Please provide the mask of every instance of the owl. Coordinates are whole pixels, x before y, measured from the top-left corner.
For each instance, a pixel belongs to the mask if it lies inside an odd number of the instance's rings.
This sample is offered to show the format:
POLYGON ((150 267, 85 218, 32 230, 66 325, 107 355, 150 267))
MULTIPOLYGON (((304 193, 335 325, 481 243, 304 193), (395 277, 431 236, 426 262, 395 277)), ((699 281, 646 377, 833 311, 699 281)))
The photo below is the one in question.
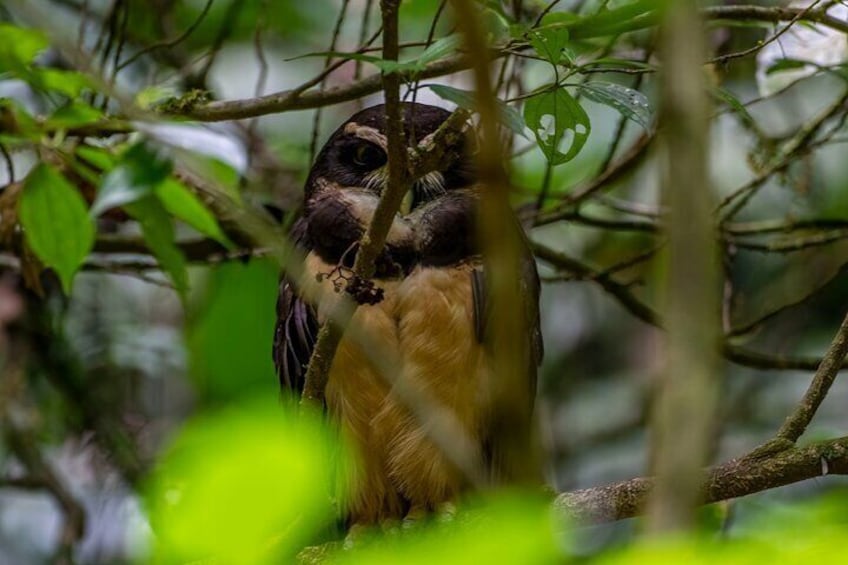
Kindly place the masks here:
MULTIPOLYGON (((498 435, 492 422, 493 355, 486 338, 491 313, 486 308, 486 281, 478 238, 477 219, 481 186, 476 182, 473 158, 464 142, 463 156, 414 180, 404 208, 394 219, 367 295, 355 313, 353 323, 369 336, 370 352, 366 352, 348 335, 341 341, 333 361, 325 394, 326 412, 355 446, 359 458, 343 510, 348 524, 373 524, 385 520, 421 516, 457 499, 470 484, 429 435, 427 419, 413 413, 397 392, 397 383, 424 394, 449 411, 478 449, 490 478, 499 476, 498 435), (397 361, 394 374, 387 380, 376 368, 372 356, 389 354, 397 361)), ((303 213, 292 229, 292 238, 306 256, 301 280, 281 280, 273 355, 282 388, 300 392, 320 325, 351 284, 363 285, 350 275, 358 241, 368 226, 386 181, 387 149, 385 107, 381 104, 358 112, 332 134, 316 158, 305 184, 303 213)), ((535 393, 536 369, 542 355, 539 325, 539 282, 533 257, 525 247, 520 277, 527 327, 526 344, 533 361, 523 376, 530 403, 535 393)), ((450 114, 440 107, 404 102, 402 110, 406 141, 411 148, 436 131, 450 114)))

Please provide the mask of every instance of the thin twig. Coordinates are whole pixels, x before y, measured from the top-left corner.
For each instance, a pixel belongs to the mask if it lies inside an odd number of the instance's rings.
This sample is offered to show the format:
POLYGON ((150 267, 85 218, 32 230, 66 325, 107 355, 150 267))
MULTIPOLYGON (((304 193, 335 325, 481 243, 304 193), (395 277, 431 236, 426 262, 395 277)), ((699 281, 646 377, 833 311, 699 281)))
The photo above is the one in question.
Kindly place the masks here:
POLYGON ((844 362, 848 349, 848 315, 846 315, 823 359, 811 383, 802 400, 791 415, 785 421, 776 435, 777 438, 795 442, 802 435, 813 418, 818 408, 826 396, 844 362))
POLYGON ((69 560, 74 546, 83 536, 85 529, 85 512, 83 507, 74 497, 44 457, 37 445, 35 437, 15 424, 9 416, 5 414, 2 424, 5 434, 6 443, 15 456, 27 470, 31 477, 42 483, 44 488, 50 492, 60 506, 64 515, 64 523, 60 539, 60 550, 63 559, 69 560))
MULTIPOLYGON (((388 153, 388 180, 368 228, 359 243, 353 271, 360 277, 367 280, 373 276, 376 258, 383 247, 393 219, 399 208, 409 183, 408 172, 406 142, 404 138, 400 101, 400 75, 394 72, 382 74, 386 103, 386 130, 388 153)), ((324 393, 335 353, 344 333, 344 326, 352 318, 354 310, 348 303, 344 309, 339 309, 332 321, 322 326, 307 370, 301 402, 323 405, 324 393)), ((387 60, 398 60, 398 0, 381 0, 383 28, 383 58, 387 60)))
MULTIPOLYGON (((335 52, 342 27, 345 21, 350 0, 343 0, 337 16, 332 34, 330 43, 327 50, 330 53, 335 52)), ((309 163, 313 162, 315 158, 320 130, 320 126, 323 108, 319 107, 315 111, 313 118, 311 138, 309 148, 309 163)), ((330 54, 325 57, 323 68, 324 74, 319 84, 319 88, 323 90, 330 73, 326 71, 332 63, 333 55, 330 54)))

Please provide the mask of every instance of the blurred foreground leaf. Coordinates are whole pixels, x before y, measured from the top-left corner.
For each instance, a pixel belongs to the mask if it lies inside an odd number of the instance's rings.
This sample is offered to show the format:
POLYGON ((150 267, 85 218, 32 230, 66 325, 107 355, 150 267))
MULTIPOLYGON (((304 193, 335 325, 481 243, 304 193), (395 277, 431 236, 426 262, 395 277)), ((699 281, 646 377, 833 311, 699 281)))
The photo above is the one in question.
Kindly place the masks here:
POLYGON ((683 563, 697 565, 725 564, 754 565, 771 562, 780 564, 839 563, 844 559, 844 541, 848 535, 848 498, 844 491, 815 500, 811 503, 781 507, 769 506, 763 514, 742 527, 733 527, 729 537, 700 537, 654 540, 603 554, 595 561, 604 565, 611 564, 631 565, 665 563, 683 563))
POLYGON ((329 563, 372 565, 402 563, 406 565, 419 564, 457 565, 471 563, 520 563, 524 565, 557 563, 563 561, 563 555, 558 547, 555 523, 549 503, 544 498, 525 494, 510 493, 497 496, 460 512, 450 519, 438 518, 431 523, 413 527, 412 529, 363 541, 361 546, 340 552, 329 559, 329 563))
POLYGON ((186 260, 182 253, 175 243, 175 235, 172 220, 160 202, 150 195, 136 202, 124 206, 127 211, 141 226, 145 243, 152 252, 160 266, 168 275, 181 298, 185 300, 188 287, 188 276, 186 260))
POLYGON ((270 262, 263 260, 251 260, 249 264, 227 263, 214 268, 207 281, 205 295, 199 303, 193 305, 188 330, 191 373, 202 397, 208 401, 229 400, 250 390, 260 389, 269 396, 276 396, 278 387, 271 356, 272 344, 276 313, 274 307, 278 286, 278 268, 270 262))
POLYGON ((250 401, 228 409, 206 414, 189 422, 168 449, 151 482, 147 498, 151 521, 156 536, 155 561, 168 563, 211 559, 223 563, 272 563, 289 562, 299 548, 314 538, 315 534, 334 521, 335 513, 330 494, 335 485, 336 458, 341 454, 332 434, 323 424, 319 416, 305 411, 299 412, 294 404, 281 405, 275 396, 262 401, 250 401))
POLYGON ((226 246, 233 245, 222 231, 215 217, 187 187, 176 179, 169 178, 155 187, 155 193, 165 208, 170 214, 186 223, 202 234, 214 239, 226 246))
POLYGON ((92 205, 91 214, 96 216, 109 209, 135 202, 151 194, 156 186, 167 178, 171 171, 172 167, 170 160, 163 158, 160 153, 143 143, 138 143, 128 148, 115 167, 105 175, 95 201, 92 205))

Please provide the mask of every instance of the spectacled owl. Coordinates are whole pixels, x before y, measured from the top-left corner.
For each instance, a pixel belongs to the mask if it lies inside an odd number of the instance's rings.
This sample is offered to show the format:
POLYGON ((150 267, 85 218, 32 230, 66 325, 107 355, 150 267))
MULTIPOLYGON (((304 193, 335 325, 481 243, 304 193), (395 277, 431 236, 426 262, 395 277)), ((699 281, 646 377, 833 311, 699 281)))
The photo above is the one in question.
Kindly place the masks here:
MULTIPOLYGON (((390 352, 400 361, 395 378, 427 393, 452 413, 479 450, 491 477, 499 476, 498 438, 492 423, 491 380, 494 376, 492 351, 487 345, 487 325, 491 323, 486 306, 486 287, 476 221, 480 188, 475 179, 474 162, 465 142, 462 157, 413 181, 408 209, 395 216, 372 283, 380 290, 356 310, 354 322, 380 346, 375 356, 390 352)), ((383 104, 358 112, 332 134, 316 158, 305 185, 303 214, 293 227, 292 238, 306 255, 302 279, 295 284, 284 278, 280 287, 273 355, 282 387, 300 393, 319 327, 349 279, 340 276, 340 269, 352 267, 357 242, 368 226, 387 179, 387 142, 383 104), (318 300, 313 305, 304 296, 318 300)), ((353 339, 343 338, 331 366, 325 397, 327 413, 355 443, 360 459, 344 511, 349 524, 366 524, 428 512, 454 499, 469 487, 466 478, 454 467, 428 435, 428 423, 415 417, 353 339)), ((539 282, 533 258, 525 244, 520 277, 530 363, 523 377, 529 403, 535 394, 536 368, 542 355, 538 308, 539 282)), ((405 102, 402 107, 405 138, 411 148, 436 131, 450 114, 442 108, 405 102)))

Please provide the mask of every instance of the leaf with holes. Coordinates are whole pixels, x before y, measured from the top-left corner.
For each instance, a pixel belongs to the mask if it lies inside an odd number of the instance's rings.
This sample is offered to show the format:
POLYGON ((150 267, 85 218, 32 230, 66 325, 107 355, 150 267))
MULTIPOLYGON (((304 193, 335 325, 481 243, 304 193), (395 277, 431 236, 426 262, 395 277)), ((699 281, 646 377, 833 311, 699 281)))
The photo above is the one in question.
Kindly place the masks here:
POLYGON ((85 203, 78 191, 56 170, 44 164, 39 164, 27 176, 20 200, 19 216, 27 244, 45 265, 55 270, 59 277, 65 292, 69 293, 74 275, 93 246, 95 234, 94 224, 87 214, 85 203))
POLYGON ((96 216, 109 209, 135 202, 153 193, 154 189, 169 176, 172 168, 172 163, 159 152, 142 142, 134 145, 125 152, 116 166, 104 178, 90 212, 92 216, 96 216))
MULTIPOLYGON (((474 111, 476 107, 475 96, 473 92, 442 85, 427 85, 437 96, 453 103, 462 108, 474 111)), ((497 99, 500 121, 513 132, 526 137, 525 131, 526 125, 520 113, 502 101, 497 99)))
POLYGON ((540 93, 527 100, 524 107, 524 118, 528 126, 532 130, 543 153, 552 165, 558 165, 569 161, 575 157, 585 144, 591 131, 590 118, 580 104, 564 89, 558 89, 540 93), (563 140, 570 133, 570 143, 566 152, 559 151, 563 140))
POLYGON ((577 85, 578 90, 588 99, 615 109, 625 117, 637 123, 647 130, 652 128, 652 112, 646 96, 639 91, 614 83, 594 81, 577 85))

